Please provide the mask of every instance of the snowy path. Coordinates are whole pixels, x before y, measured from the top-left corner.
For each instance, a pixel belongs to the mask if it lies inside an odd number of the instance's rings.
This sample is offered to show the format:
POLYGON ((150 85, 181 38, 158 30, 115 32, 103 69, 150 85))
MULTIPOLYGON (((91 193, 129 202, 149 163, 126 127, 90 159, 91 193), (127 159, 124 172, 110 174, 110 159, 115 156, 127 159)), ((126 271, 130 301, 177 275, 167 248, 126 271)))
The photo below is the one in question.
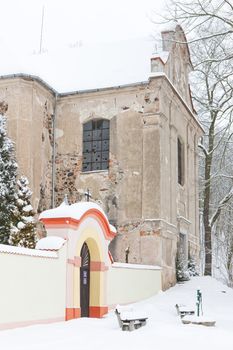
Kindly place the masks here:
POLYGON ((197 277, 188 282, 183 285, 178 285, 150 299, 140 303, 134 304, 133 309, 149 316, 149 320, 146 326, 132 332, 122 332, 119 328, 116 317, 112 311, 105 319, 80 319, 67 322, 48 325, 40 325, 0 332, 0 350, 72 350, 83 349, 87 350, 92 349, 101 350, 105 349, 118 350, 122 349, 159 350, 180 350, 184 349, 193 350, 216 349, 233 350, 233 290, 228 288, 215 280, 208 277, 197 277), (196 291, 199 287, 203 295, 203 306, 204 316, 212 318, 216 320, 216 327, 208 327, 193 325, 183 325, 177 315, 175 307, 175 303, 183 303, 191 305, 195 305, 196 297, 196 291))

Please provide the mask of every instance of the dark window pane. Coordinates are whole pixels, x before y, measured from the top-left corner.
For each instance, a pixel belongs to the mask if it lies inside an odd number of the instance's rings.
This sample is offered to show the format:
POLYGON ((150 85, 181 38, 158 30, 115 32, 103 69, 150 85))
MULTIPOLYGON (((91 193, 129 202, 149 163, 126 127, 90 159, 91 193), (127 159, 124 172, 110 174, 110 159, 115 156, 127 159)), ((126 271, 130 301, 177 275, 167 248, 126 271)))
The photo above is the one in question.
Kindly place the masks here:
POLYGON ((83 171, 91 171, 91 163, 83 163, 83 171))
POLYGON ((102 162, 102 170, 105 170, 109 168, 109 163, 107 162, 102 162))
POLYGON ((91 160, 91 153, 87 153, 83 154, 83 161, 84 163, 91 162, 92 158, 91 160))
POLYGON ((93 140, 101 140, 102 133, 101 130, 94 130, 93 133, 93 140))
POLYGON ((90 153, 92 150, 92 142, 83 142, 83 153, 90 153))
POLYGON ((92 170, 102 170, 101 167, 101 163, 99 163, 95 162, 97 163, 92 163, 92 170))
POLYGON ((83 130, 86 131, 92 130, 92 121, 88 122, 83 125, 83 130))
POLYGON ((108 140, 104 140, 103 142, 102 140, 102 151, 108 151, 109 149, 109 141, 108 140))
POLYGON ((107 140, 109 139, 109 129, 106 129, 102 130, 102 139, 107 140))
POLYGON ((94 152, 101 151, 101 141, 93 141, 92 148, 92 149, 94 152))
POLYGON ((92 139, 92 131, 84 131, 83 136, 83 141, 91 141, 92 139))
POLYGON ((103 120, 100 120, 96 121, 96 129, 101 130, 103 126, 103 120))
POLYGON ((101 158, 102 162, 107 162, 109 158, 109 152, 103 152, 102 155, 102 160, 101 158))
POLYGON ((93 151, 92 156, 92 162, 100 162, 101 160, 101 152, 96 152, 94 153, 93 151))
POLYGON ((109 121, 107 120, 103 120, 102 127, 102 128, 106 129, 104 128, 109 128, 109 121))

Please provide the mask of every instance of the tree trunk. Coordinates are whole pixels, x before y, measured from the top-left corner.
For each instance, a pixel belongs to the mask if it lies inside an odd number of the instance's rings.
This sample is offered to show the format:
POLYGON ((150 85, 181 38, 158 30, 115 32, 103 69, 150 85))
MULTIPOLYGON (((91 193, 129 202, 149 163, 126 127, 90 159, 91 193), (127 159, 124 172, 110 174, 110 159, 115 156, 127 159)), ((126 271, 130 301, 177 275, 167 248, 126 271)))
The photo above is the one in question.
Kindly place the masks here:
POLYGON ((215 126, 216 114, 215 117, 212 113, 212 121, 209 129, 209 133, 208 137, 209 141, 208 154, 206 154, 205 163, 205 172, 204 195, 204 204, 203 215, 204 219, 205 241, 205 266, 204 275, 212 276, 212 241, 210 219, 210 199, 211 193, 210 195, 211 185, 211 170, 213 157, 213 153, 215 133, 215 126))
POLYGON ((204 275, 206 275, 211 276, 212 272, 212 247, 211 232, 211 228, 208 224, 206 228, 205 226, 205 266, 204 275))

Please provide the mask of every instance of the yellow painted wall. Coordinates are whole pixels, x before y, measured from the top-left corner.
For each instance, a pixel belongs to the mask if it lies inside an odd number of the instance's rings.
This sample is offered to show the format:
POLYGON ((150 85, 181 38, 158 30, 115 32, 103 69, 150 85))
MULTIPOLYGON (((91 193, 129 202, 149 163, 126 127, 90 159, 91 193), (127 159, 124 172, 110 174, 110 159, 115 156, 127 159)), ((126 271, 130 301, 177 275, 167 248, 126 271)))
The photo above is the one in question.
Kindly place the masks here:
MULTIPOLYGON (((76 247, 76 256, 80 256, 81 249, 85 241, 88 246, 90 254, 91 261, 105 261, 107 252, 107 244, 105 240, 102 232, 99 232, 100 228, 99 224, 91 219, 87 219, 80 225, 77 244, 76 247)), ((90 306, 101 306, 106 305, 106 292, 104 289, 105 285, 104 280, 105 276, 103 275, 106 273, 99 271, 90 271, 90 306)), ((79 268, 74 268, 74 306, 79 308, 80 304, 80 279, 79 268)))
POLYGON ((66 246, 63 246, 58 253, 58 258, 48 258, 6 253, 0 253, 1 278, 0 297, 0 327, 7 323, 11 323, 33 321, 48 320, 60 318, 65 318, 66 276, 66 246))
POLYGON ((133 302, 145 299, 150 297, 156 294, 162 289, 161 284, 161 269, 154 267, 143 268, 138 264, 139 268, 136 268, 137 265, 128 264, 127 268, 124 266, 127 264, 114 263, 108 272, 108 281, 107 286, 108 290, 107 294, 108 300, 108 305, 111 306, 117 304, 124 304, 133 302))

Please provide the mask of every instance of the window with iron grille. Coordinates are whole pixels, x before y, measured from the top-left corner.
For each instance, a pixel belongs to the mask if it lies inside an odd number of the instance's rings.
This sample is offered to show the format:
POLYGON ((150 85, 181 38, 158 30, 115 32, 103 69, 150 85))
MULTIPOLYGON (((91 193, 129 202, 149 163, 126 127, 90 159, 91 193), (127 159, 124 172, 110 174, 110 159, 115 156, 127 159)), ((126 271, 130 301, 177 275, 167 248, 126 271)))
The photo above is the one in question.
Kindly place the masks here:
POLYGON ((101 120, 93 120, 88 122, 83 125, 83 164, 82 168, 83 172, 101 170, 105 170, 109 168, 109 120, 99 119, 101 120))
POLYGON ((181 141, 179 137, 177 140, 177 148, 178 166, 178 183, 183 186, 184 184, 184 149, 182 141, 181 141))

